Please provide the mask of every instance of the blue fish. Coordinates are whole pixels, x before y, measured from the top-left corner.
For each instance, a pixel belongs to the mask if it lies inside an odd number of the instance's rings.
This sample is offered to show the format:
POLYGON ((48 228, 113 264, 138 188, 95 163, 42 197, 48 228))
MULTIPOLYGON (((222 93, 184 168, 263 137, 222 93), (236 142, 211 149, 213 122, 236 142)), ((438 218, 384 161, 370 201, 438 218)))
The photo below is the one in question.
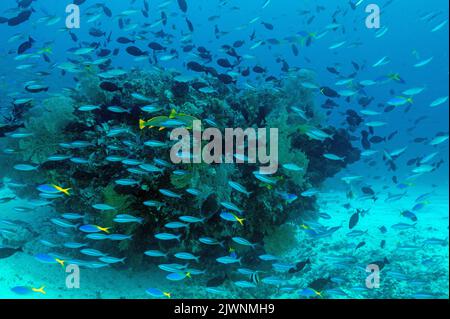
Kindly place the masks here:
POLYGON ((119 223, 137 223, 142 224, 144 219, 139 217, 131 216, 133 215, 123 214, 117 214, 113 220, 113 221, 119 223))
POLYGON ((113 241, 117 241, 128 240, 132 239, 132 235, 116 234, 112 234, 108 236, 109 239, 113 241))
POLYGON ((96 240, 105 240, 109 238, 110 237, 106 234, 102 233, 94 233, 86 235, 86 238, 96 240))
POLYGON ((39 185, 36 189, 40 192, 50 194, 58 194, 61 192, 58 190, 53 186, 49 184, 42 184, 44 185, 39 185))
POLYGON ((186 278, 191 278, 190 273, 178 272, 174 273, 171 273, 166 276, 167 279, 173 281, 180 281, 186 278))
POLYGON ((166 189, 159 189, 159 192, 164 195, 168 197, 174 198, 181 199, 182 196, 171 191, 166 189))
POLYGON ((155 238, 162 240, 172 240, 177 239, 175 240, 180 241, 181 235, 176 235, 168 233, 157 233, 159 234, 155 234, 155 238))
POLYGON ((145 251, 144 254, 151 257, 167 257, 167 254, 162 252, 158 250, 147 250, 149 251, 145 251))
POLYGON ((224 257, 220 257, 216 258, 216 261, 223 264, 230 264, 237 263, 241 264, 241 258, 238 258, 240 259, 230 256, 222 256, 224 257))
POLYGON ((86 224, 88 225, 83 225, 79 227, 79 230, 86 233, 94 233, 103 231, 107 233, 109 232, 109 228, 104 228, 96 225, 86 224))
POLYGON ((94 249, 87 248, 85 249, 80 250, 80 253, 90 256, 97 257, 103 257, 107 255, 104 253, 94 249))
POLYGON ((146 291, 146 293, 154 297, 159 298, 168 297, 166 298, 171 298, 171 294, 167 292, 164 292, 158 289, 154 288, 148 288, 146 291))

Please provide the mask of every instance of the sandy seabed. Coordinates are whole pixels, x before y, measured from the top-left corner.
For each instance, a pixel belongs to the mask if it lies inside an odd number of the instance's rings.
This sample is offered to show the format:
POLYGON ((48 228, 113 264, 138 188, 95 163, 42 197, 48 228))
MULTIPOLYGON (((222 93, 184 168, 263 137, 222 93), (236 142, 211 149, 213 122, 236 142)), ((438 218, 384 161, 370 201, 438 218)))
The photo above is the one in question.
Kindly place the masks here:
MULTIPOLYGON (((298 237, 299 246, 281 257, 283 262, 295 262, 307 257, 311 258, 313 267, 305 273, 289 276, 285 286, 294 288, 290 291, 279 290, 276 286, 256 287, 266 294, 266 298, 298 298, 296 291, 305 287, 313 279, 330 276, 341 280, 334 286, 344 292, 346 296, 330 296, 336 298, 448 298, 449 284, 448 224, 449 225, 448 184, 435 189, 426 206, 416 213, 418 220, 415 228, 404 230, 395 230, 390 227, 399 222, 413 224, 410 220, 400 215, 401 210, 410 209, 416 197, 431 190, 411 187, 406 196, 396 202, 386 203, 383 196, 375 202, 368 200, 360 201, 356 199, 350 200, 354 208, 370 208, 369 212, 361 218, 356 228, 368 232, 364 236, 354 238, 348 237, 348 221, 354 210, 347 210, 342 205, 347 202, 345 192, 324 193, 319 196, 320 211, 328 213, 333 218, 319 221, 328 227, 343 225, 340 229, 330 237, 313 239, 299 228, 298 237), (371 261, 383 259, 386 256, 390 262, 380 274, 380 289, 364 289, 366 276, 365 268, 371 261), (355 256, 358 261, 355 265, 341 267, 326 260, 330 256, 355 256), (431 245, 422 243, 429 238, 446 239, 446 245, 431 245), (388 230, 384 235, 378 229, 384 225, 388 230), (365 245, 355 251, 355 246, 365 240, 365 245), (381 240, 386 240, 386 246, 382 249, 380 245, 381 240)), ((42 264, 33 257, 39 244, 39 239, 45 239, 44 234, 50 229, 56 231, 56 227, 48 219, 56 214, 47 208, 41 208, 32 212, 22 213, 15 211, 13 207, 27 205, 26 201, 14 200, 0 206, 0 219, 19 220, 30 224, 37 234, 33 240, 24 247, 24 253, 19 252, 8 258, 0 259, 0 298, 34 298, 38 299, 53 298, 59 299, 82 298, 151 298, 145 293, 146 289, 152 287, 171 292, 173 298, 213 298, 217 297, 252 298, 252 290, 235 287, 230 282, 223 287, 228 291, 226 296, 212 295, 205 292, 201 275, 178 282, 171 282, 164 278, 167 273, 152 265, 147 271, 133 271, 129 269, 104 268, 92 269, 80 268, 80 289, 70 289, 66 287, 67 274, 64 268, 57 264, 42 264), (36 293, 20 296, 10 290, 15 286, 45 287, 46 294, 36 293)), ((13 194, 5 187, 0 193, 0 198, 13 194)), ((201 263, 194 266, 201 269, 201 263)), ((280 278, 285 278, 283 274, 279 274, 280 278)))

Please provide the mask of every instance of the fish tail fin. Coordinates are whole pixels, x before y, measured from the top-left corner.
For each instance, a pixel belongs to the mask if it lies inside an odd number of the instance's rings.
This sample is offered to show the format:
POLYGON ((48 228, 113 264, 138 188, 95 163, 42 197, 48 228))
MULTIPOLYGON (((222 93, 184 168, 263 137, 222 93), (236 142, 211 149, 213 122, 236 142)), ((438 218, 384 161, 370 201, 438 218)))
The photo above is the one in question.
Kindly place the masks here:
POLYGON ((145 127, 146 121, 145 121, 141 119, 139 119, 139 126, 140 130, 143 130, 145 127))
POLYGON ((223 248, 225 248, 225 244, 224 246, 225 241, 221 241, 220 243, 219 241, 219 245, 223 248))
POLYGON ((32 288, 32 291, 44 294, 46 294, 45 289, 44 291, 45 286, 43 286, 39 288, 32 288))
POLYGON ((96 227, 101 231, 102 231, 106 233, 109 233, 109 229, 111 228, 107 227, 96 227))
POLYGON ((60 259, 55 258, 57 259, 54 260, 64 268, 65 261, 60 259))
POLYGON ((167 292, 163 292, 163 295, 170 299, 171 297, 171 293, 167 292))
POLYGON ((177 113, 175 109, 172 109, 170 114, 169 117, 170 118, 172 119, 176 117, 175 116, 177 115, 177 113))
POLYGON ((323 298, 322 292, 316 291, 314 292, 321 298, 323 298))

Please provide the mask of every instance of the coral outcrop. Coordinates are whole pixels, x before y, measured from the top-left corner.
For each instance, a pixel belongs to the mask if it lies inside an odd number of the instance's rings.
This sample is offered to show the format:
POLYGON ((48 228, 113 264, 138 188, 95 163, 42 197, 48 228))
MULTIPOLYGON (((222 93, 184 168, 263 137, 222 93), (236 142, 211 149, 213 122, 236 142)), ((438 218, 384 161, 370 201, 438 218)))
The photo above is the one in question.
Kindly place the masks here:
MULTIPOLYGON (((33 134, 19 141, 20 152, 13 156, 16 162, 28 161, 41 165, 38 173, 28 175, 28 183, 37 185, 57 181, 73 189, 73 196, 54 200, 56 211, 86 212, 85 222, 112 228, 110 232, 131 235, 133 239, 121 242, 118 248, 110 242, 93 242, 92 246, 114 254, 126 255, 128 263, 138 266, 151 259, 142 259, 143 252, 152 247, 171 251, 177 246, 202 256, 202 265, 212 272, 221 268, 211 256, 217 256, 217 247, 206 247, 198 242, 198 237, 207 236, 221 240, 238 235, 258 244, 255 248, 241 247, 226 239, 223 245, 240 253, 245 249, 245 259, 253 263, 259 263, 257 256, 262 250, 275 254, 283 254, 296 244, 294 240, 296 229, 291 220, 301 220, 303 212, 315 210, 315 197, 301 197, 301 193, 313 187, 317 188, 328 177, 332 176, 359 157, 359 152, 351 146, 347 132, 326 126, 315 106, 313 93, 299 84, 303 81, 311 81, 314 75, 305 71, 293 75, 273 87, 240 90, 228 87, 214 79, 192 80, 188 82, 177 82, 177 73, 166 71, 147 73, 136 70, 112 80, 121 90, 107 93, 98 86, 101 81, 91 74, 79 84, 69 97, 52 97, 39 106, 34 107, 27 115, 24 130, 33 134), (168 116, 174 112, 203 120, 203 126, 215 125, 220 129, 226 128, 273 127, 279 130, 279 169, 275 176, 275 186, 256 180, 253 172, 258 169, 258 164, 172 164, 169 157, 169 130, 154 128, 139 129, 139 119, 145 120, 159 115, 168 116), (201 217, 204 222, 192 224, 183 232, 179 244, 158 241, 152 235, 168 230, 163 226, 183 215, 201 217), (242 226, 237 223, 224 223, 219 216, 223 209, 220 202, 231 202, 242 208, 245 221, 242 226), (304 131, 305 126, 316 127, 334 137, 321 140, 312 139, 304 131), (119 213, 142 217, 142 223, 118 224, 112 220, 119 213), (139 171, 139 165, 126 165, 124 158, 158 166, 160 171, 149 173, 139 171), (68 160, 49 164, 46 159, 53 154, 67 154, 76 158, 77 162, 68 160), (75 141, 87 141, 86 147, 64 150, 59 144, 75 141), (229 181, 237 181, 249 191, 248 195, 235 191, 227 185, 229 181), (104 203, 112 206, 116 210, 100 213, 91 206, 96 203, 104 203), (160 189, 170 189, 182 197, 168 199, 161 194, 160 189), (330 161, 322 156, 327 152, 345 157, 345 161, 330 161), (154 148, 142 144, 149 140, 163 141, 166 146, 154 148), (97 109, 85 113, 75 109, 83 105, 97 105, 97 109), (287 163, 294 164, 303 169, 299 171, 289 171, 280 166, 287 163), (116 182, 121 179, 136 179, 136 184, 125 186, 116 182), (122 107, 125 112, 112 112, 107 108, 112 105, 122 107), (141 108, 147 104, 158 110, 150 114, 141 108), (160 204, 152 206, 143 203, 150 200, 160 204), (197 89, 206 86, 213 89, 209 91, 197 89), (188 193, 186 189, 195 189, 197 193, 188 193), (293 108, 305 113, 303 118, 293 108)), ((37 191, 32 191, 22 196, 38 196, 37 191)))

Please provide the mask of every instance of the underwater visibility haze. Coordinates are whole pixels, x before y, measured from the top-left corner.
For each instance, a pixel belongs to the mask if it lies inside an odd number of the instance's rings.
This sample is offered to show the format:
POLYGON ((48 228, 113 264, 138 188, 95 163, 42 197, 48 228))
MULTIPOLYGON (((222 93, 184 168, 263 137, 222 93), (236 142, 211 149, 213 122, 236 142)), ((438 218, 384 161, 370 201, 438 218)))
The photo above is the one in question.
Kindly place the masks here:
POLYGON ((448 2, 443 0, 350 0, 342 1, 320 0, 1 0, 0 9, 0 298, 65 299, 113 299, 262 298, 285 299, 440 299, 449 297, 448 115, 448 2))

